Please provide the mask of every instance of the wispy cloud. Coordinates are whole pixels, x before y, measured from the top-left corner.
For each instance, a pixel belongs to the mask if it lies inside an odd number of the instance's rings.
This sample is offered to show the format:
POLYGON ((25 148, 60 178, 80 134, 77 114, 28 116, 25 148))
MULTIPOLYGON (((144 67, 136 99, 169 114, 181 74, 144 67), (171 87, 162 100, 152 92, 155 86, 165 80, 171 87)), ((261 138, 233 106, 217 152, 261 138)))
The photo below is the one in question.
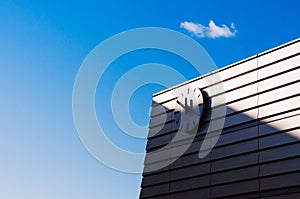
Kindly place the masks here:
POLYGON ((182 28, 186 30, 191 33, 197 37, 201 38, 205 38, 206 37, 210 38, 227 37, 225 38, 233 37, 235 36, 237 31, 233 23, 232 23, 229 28, 227 25, 223 24, 221 26, 217 26, 214 22, 211 19, 207 27, 203 25, 198 23, 188 22, 187 21, 183 22, 180 23, 180 28, 182 28))

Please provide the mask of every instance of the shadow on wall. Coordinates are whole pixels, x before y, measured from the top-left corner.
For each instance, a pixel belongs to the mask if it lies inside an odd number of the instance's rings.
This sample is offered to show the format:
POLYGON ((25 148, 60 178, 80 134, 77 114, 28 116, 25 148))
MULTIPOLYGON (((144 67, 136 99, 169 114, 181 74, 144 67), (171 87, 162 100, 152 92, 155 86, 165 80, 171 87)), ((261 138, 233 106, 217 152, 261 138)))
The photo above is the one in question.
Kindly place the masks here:
MULTIPOLYGON (((205 118, 191 144, 186 139, 171 144, 169 148, 157 156, 145 159, 145 170, 149 167, 166 161, 172 163, 159 170, 143 174, 142 188, 140 198, 170 198, 174 199, 185 198, 191 199, 196 198, 274 198, 275 194, 277 198, 300 197, 300 120, 299 95, 276 102, 257 106, 250 105, 244 107, 240 101, 226 105, 226 114, 224 127, 217 143, 206 157, 199 159, 199 152, 208 128, 211 119, 216 120, 221 118, 211 118, 212 109, 208 106, 205 118), (188 144, 188 148, 180 158, 173 159, 177 149, 188 144), (278 110, 273 110, 278 106, 284 106, 285 103, 290 105, 278 110), (290 104, 296 102, 295 106, 290 104)), ((174 103, 174 99, 162 104, 166 112, 166 123, 161 124, 161 112, 156 111, 160 105, 154 102, 152 110, 147 147, 147 153, 152 152, 168 145, 177 133, 180 124, 176 123, 176 118, 181 117, 167 104, 174 103), (161 129, 156 135, 152 135, 157 129, 161 129)), ((257 96, 253 96, 252 102, 257 102, 257 96)), ((213 136, 213 132, 207 133, 213 136)))

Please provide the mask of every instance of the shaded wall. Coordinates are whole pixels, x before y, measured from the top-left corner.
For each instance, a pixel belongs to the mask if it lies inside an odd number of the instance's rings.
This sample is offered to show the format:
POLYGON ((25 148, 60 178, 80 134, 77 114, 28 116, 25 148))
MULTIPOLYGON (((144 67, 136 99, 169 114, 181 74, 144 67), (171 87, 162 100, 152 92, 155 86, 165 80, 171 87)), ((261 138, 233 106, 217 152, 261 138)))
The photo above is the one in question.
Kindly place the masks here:
MULTIPOLYGON (((163 198, 179 199, 184 198, 188 199, 215 198, 300 198, 300 39, 299 39, 252 57, 219 70, 223 83, 225 94, 226 115, 211 116, 212 110, 216 110, 224 103, 220 99, 221 94, 214 91, 214 87, 219 82, 211 82, 211 85, 205 85, 202 80, 207 79, 214 74, 204 75, 188 83, 190 83, 204 89, 208 96, 207 99, 210 105, 206 111, 207 115, 204 122, 200 127, 194 141, 184 155, 168 166, 156 171, 143 174, 140 198, 163 198), (210 120, 214 120, 225 116, 225 123, 221 136, 213 150, 204 158, 198 159, 199 150, 207 131, 210 120)), ((176 117, 176 99, 169 89, 153 95, 153 103, 147 148, 147 154, 169 144, 178 129, 178 125, 175 121, 176 117), (160 105, 167 110, 167 122, 162 124, 160 105), (158 134, 152 136, 152 132, 163 127, 158 134)), ((172 158, 172 151, 184 144, 184 139, 166 150, 165 155, 155 159, 149 159, 146 155, 145 168, 154 165, 172 158)))

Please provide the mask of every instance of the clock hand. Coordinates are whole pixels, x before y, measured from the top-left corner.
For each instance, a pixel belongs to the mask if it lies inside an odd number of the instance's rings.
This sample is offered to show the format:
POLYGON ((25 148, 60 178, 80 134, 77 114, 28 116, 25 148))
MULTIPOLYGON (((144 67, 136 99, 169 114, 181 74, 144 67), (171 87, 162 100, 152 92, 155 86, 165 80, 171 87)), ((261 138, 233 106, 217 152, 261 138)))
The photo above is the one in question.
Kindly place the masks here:
POLYGON ((179 105, 185 109, 187 108, 185 105, 178 100, 175 101, 179 104, 179 105))
POLYGON ((198 113, 192 108, 187 105, 185 105, 178 100, 176 100, 177 103, 185 109, 185 110, 190 111, 199 116, 200 118, 200 114, 198 113))

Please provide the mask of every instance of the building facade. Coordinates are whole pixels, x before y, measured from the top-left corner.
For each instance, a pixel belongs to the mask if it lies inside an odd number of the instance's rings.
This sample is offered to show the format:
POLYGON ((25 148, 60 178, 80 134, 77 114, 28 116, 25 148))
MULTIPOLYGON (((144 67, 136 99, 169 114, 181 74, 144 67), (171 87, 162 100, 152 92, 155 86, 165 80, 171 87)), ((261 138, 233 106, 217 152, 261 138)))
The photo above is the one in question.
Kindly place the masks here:
POLYGON ((153 95, 153 102, 144 170, 140 198, 178 199, 235 198, 300 198, 300 38, 293 41, 223 68, 153 95), (186 86, 186 94, 197 90, 197 97, 201 100, 188 98, 182 93, 186 86), (176 138, 176 135, 192 129, 196 132, 184 137, 176 138), (154 151, 159 151, 159 154, 149 155, 154 151), (212 78, 215 74, 220 78, 212 78), (192 110, 193 106, 197 106, 197 109, 192 110), (212 121, 219 122, 215 125, 212 121))

